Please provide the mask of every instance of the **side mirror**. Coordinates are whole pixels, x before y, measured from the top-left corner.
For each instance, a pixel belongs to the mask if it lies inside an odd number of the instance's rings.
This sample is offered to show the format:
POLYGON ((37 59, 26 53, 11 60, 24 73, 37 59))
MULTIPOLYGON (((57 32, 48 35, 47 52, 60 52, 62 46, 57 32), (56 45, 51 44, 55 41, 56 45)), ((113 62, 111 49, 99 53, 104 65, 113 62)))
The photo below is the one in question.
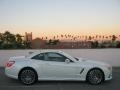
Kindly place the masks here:
POLYGON ((65 60, 66 63, 70 63, 70 60, 68 59, 65 60))

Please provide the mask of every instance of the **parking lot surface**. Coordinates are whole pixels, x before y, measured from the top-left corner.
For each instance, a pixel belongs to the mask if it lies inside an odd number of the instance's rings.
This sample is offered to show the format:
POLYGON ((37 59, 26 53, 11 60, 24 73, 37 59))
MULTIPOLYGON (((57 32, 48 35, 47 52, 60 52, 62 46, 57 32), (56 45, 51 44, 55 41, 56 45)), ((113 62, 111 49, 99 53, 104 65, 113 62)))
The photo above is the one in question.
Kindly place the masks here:
POLYGON ((120 67, 114 68, 113 69, 113 79, 111 81, 107 81, 99 85, 90 85, 90 84, 86 82, 76 81, 40 81, 36 83, 33 85, 28 86, 26 85, 21 84, 18 80, 16 80, 6 77, 4 73, 4 69, 2 66, 0 69, 0 90, 120 90, 120 67))

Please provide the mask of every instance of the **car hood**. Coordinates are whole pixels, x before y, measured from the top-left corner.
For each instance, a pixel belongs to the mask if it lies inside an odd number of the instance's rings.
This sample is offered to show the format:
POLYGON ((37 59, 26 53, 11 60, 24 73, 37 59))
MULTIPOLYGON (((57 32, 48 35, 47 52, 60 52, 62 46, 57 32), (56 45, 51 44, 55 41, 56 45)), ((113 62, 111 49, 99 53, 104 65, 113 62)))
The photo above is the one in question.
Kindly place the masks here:
POLYGON ((91 60, 84 58, 78 58, 79 60, 78 61, 79 63, 83 62, 85 65, 85 63, 89 65, 94 65, 95 66, 99 65, 106 66, 111 66, 109 64, 99 61, 91 60))

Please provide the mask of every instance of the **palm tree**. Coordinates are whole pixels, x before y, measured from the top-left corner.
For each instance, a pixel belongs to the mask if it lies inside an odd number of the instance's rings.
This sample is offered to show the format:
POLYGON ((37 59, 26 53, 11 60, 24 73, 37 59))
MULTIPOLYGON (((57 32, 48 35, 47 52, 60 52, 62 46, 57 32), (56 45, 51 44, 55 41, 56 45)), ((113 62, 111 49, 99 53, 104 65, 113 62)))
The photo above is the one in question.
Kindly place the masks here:
POLYGON ((47 36, 45 39, 47 40, 47 36))
POLYGON ((117 37, 114 35, 112 35, 112 42, 114 42, 115 41, 117 37))
POLYGON ((88 40, 91 40, 93 38, 90 36, 89 35, 88 40))
POLYGON ((106 39, 108 39, 108 36, 106 36, 106 39))
POLYGON ((112 37, 110 34, 109 36, 110 40, 112 37))
POLYGON ((74 40, 76 40, 75 36, 73 39, 74 40))
POLYGON ((99 39, 101 39, 101 37, 103 36, 99 35, 99 39))
POLYGON ((55 36, 53 38, 55 41, 55 36))
POLYGON ((98 35, 96 35, 96 40, 98 37, 98 35))
POLYGON ((105 36, 103 34, 102 39, 103 42, 105 36))
POLYGON ((65 38, 67 38, 67 35, 65 33, 65 38))
POLYGON ((63 38, 63 35, 60 36, 63 38))

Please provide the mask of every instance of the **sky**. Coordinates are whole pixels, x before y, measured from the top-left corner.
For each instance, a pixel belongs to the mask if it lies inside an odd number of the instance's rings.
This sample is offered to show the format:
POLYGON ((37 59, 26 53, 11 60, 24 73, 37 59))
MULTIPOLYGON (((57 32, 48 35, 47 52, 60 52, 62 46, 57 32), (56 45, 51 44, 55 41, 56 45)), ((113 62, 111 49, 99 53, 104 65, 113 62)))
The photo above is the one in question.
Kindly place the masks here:
POLYGON ((0 0, 0 32, 3 32, 7 30, 13 33, 18 33, 23 34, 26 32, 33 32, 33 36, 36 37, 46 36, 50 37, 51 36, 63 34, 82 35, 93 35, 98 34, 102 35, 111 34, 120 34, 120 0, 0 0))

